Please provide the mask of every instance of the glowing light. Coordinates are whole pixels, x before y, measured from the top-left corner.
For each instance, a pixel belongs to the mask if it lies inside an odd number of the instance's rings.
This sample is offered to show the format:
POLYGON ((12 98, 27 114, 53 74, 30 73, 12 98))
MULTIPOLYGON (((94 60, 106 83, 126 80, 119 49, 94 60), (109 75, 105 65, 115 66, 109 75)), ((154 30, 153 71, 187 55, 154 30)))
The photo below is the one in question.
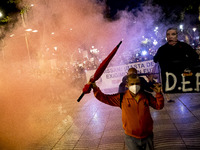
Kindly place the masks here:
POLYGON ((143 50, 141 54, 144 56, 147 55, 147 51, 145 50, 143 50))
POLYGON ((79 48, 78 47, 78 52, 81 53, 81 49, 79 48))
POLYGON ((79 67, 83 67, 83 64, 79 64, 79 67))
POLYGON ((183 30, 183 26, 182 23, 179 27, 181 31, 183 30))
POLYGON ((157 45, 158 43, 155 39, 153 42, 154 45, 157 45))
POLYGON ((72 31, 72 28, 70 28, 70 31, 72 31))
POLYGON ((197 28, 193 28, 194 33, 195 32, 197 28))
POLYGON ((93 56, 91 59, 90 57, 90 62, 93 62, 94 60, 93 56))
POLYGON ((50 34, 54 35, 56 33, 53 32, 50 34))
POLYGON ((157 32, 158 28, 159 27, 155 27, 154 31, 157 32))
POLYGON ((31 32, 38 32, 38 30, 34 30, 31 32))
POLYGON ((146 39, 142 41, 143 44, 147 44, 149 40, 147 39, 149 38, 144 38, 146 39))
POLYGON ((27 29, 24 31, 28 31, 28 32, 33 30, 31 29, 27 29))
POLYGON ((1 11, 0 13, 0 17, 3 17, 3 13, 1 11))
POLYGON ((93 118, 96 122, 98 118, 98 114, 96 113, 93 118))
POLYGON ((13 37, 14 35, 15 34, 11 34, 10 37, 13 37))
POLYGON ((57 47, 54 47, 54 50, 57 51, 57 47))
POLYGON ((184 114, 185 110, 184 108, 186 107, 182 106, 180 108, 181 112, 183 112, 184 114))
POLYGON ((90 52, 92 53, 96 53, 95 54, 99 53, 99 50, 95 48, 94 47, 93 45, 91 50, 90 48, 90 52))
POLYGON ((33 5, 35 4, 31 4, 31 7, 35 6, 33 5))

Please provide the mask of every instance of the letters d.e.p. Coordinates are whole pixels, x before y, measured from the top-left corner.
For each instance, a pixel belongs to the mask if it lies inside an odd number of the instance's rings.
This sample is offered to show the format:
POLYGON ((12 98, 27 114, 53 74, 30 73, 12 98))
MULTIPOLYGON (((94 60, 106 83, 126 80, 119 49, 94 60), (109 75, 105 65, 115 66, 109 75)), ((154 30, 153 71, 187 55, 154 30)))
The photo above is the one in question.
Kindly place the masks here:
POLYGON ((177 77, 178 79, 179 77, 173 73, 169 72, 166 72, 165 75, 166 75, 165 92, 169 92, 175 90, 176 90, 177 84, 179 85, 177 90, 181 92, 199 92, 200 81, 199 77, 200 79, 200 73, 198 72, 192 77, 196 79, 192 79, 196 82, 191 82, 190 80, 186 80, 186 78, 183 74, 179 75, 183 78, 182 79, 181 83, 178 83, 177 77), (173 82, 169 82, 169 80, 171 81, 173 82), (186 89, 186 85, 188 86, 186 89), (194 85, 191 84, 196 84, 194 85))

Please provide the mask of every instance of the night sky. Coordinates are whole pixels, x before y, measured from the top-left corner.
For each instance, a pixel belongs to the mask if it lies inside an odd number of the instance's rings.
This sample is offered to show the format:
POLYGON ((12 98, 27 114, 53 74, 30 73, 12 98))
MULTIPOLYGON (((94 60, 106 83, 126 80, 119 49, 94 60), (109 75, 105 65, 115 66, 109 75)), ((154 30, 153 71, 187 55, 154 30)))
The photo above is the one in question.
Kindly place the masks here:
MULTIPOLYGON (((123 0, 97 0, 95 1, 100 2, 105 1, 106 6, 104 12, 103 11, 105 18, 106 18, 110 20, 115 20, 119 19, 117 13, 120 10, 125 10, 130 12, 130 10, 133 14, 137 15, 137 10, 142 11, 142 7, 146 4, 157 5, 162 8, 164 14, 162 19, 161 17, 161 21, 166 20, 166 19, 172 21, 180 21, 184 18, 183 13, 187 13, 186 14, 195 16, 196 19, 192 20, 193 25, 194 23, 199 23, 198 18, 199 12, 198 8, 200 4, 200 0, 187 1, 189 0, 175 0, 177 1, 171 0, 123 0)), ((0 9, 4 15, 5 16, 11 16, 16 13, 20 12, 19 8, 17 8, 15 3, 11 0, 1 0, 0 7, 0 9)))
POLYGON ((189 0, 175 0, 177 1, 171 0, 125 0, 106 0, 106 4, 107 6, 105 11, 105 15, 107 18, 111 18, 111 20, 114 20, 118 19, 117 12, 117 11, 122 10, 130 11, 135 15, 137 15, 137 11, 142 11, 142 7, 145 5, 159 6, 163 11, 163 16, 164 17, 160 18, 160 22, 161 22, 168 20, 170 22, 180 22, 187 19, 188 18, 183 18, 188 15, 191 20, 190 22, 192 25, 196 25, 200 23, 198 19, 200 2, 199 0, 187 1, 189 0))
POLYGON ((20 11, 17 7, 15 3, 12 3, 7 0, 1 0, 0 6, 0 10, 2 11, 5 16, 7 16, 14 13, 20 12, 20 11))

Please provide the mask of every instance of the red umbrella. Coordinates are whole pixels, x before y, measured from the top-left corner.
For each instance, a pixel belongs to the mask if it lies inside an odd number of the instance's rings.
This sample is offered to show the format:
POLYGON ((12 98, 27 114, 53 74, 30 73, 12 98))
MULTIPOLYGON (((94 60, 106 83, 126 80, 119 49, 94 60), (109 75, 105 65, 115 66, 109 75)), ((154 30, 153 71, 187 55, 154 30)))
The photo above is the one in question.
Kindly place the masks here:
MULTIPOLYGON (((112 51, 103 61, 97 69, 95 73, 94 72, 94 76, 90 79, 90 82, 94 82, 100 78, 106 68, 113 57, 117 51, 122 42, 121 40, 120 42, 112 51)), ((81 95, 78 99, 77 101, 79 102, 86 93, 90 93, 91 89, 91 84, 86 84, 83 89, 83 91, 81 95)))

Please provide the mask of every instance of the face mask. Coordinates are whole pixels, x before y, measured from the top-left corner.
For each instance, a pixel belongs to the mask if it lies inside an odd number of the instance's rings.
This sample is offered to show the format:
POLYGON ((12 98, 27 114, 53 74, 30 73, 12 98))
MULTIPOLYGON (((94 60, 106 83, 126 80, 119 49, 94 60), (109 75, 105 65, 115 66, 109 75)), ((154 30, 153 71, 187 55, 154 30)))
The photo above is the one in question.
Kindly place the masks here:
POLYGON ((130 88, 129 89, 132 93, 137 94, 140 89, 140 85, 132 85, 128 87, 130 88))

